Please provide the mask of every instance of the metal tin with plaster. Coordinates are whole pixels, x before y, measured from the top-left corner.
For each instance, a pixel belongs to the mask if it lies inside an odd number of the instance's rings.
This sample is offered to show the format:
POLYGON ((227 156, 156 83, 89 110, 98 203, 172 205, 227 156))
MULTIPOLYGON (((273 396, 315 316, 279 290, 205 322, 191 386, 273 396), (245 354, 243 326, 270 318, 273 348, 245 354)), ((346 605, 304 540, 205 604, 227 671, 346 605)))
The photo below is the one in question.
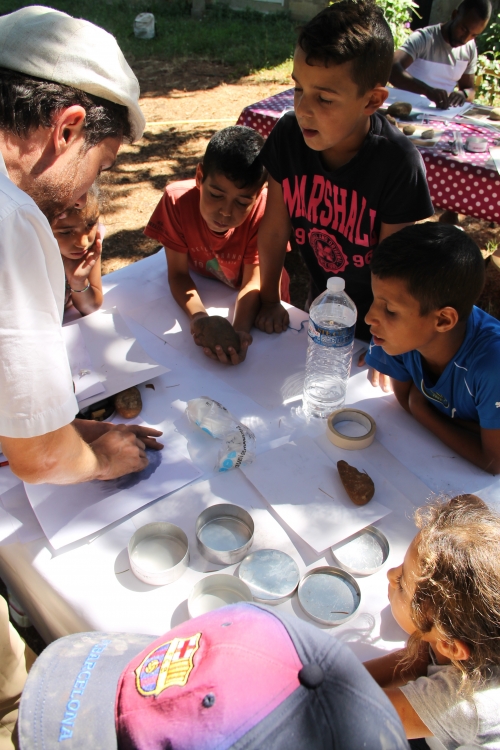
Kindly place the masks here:
POLYGON ((324 625, 332 626, 344 624, 356 616, 361 602, 361 593, 358 583, 350 574, 340 568, 327 566, 323 566, 310 570, 302 577, 298 589, 298 599, 303 610, 310 618, 324 625))
POLYGON ((347 572, 355 575, 364 576, 372 575, 380 570, 387 560, 390 549, 388 540, 382 532, 374 526, 369 525, 349 538, 331 548, 333 556, 338 565, 347 572))
POLYGON ((163 585, 171 583, 178 579, 185 571, 189 562, 189 550, 187 537, 183 530, 173 524, 166 522, 153 522, 145 525, 138 529, 131 538, 128 545, 128 551, 131 569, 135 576, 145 583, 153 585, 163 585))
POLYGON ((293 559, 287 554, 281 551, 272 549, 262 549, 247 555, 241 563, 238 572, 239 578, 247 584, 255 600, 266 602, 277 602, 291 596, 297 587, 300 579, 299 568, 293 559))
POLYGON ((219 573, 202 578, 193 588, 188 598, 188 610, 191 618, 201 615, 227 605, 242 602, 253 602, 252 594, 248 586, 237 577, 227 574, 219 573))
POLYGON ((206 559, 213 563, 229 565, 239 562, 246 556, 253 542, 254 534, 254 523, 252 518, 246 510, 238 506, 230 504, 217 504, 206 509, 198 517, 196 523, 196 535, 199 551, 206 559))

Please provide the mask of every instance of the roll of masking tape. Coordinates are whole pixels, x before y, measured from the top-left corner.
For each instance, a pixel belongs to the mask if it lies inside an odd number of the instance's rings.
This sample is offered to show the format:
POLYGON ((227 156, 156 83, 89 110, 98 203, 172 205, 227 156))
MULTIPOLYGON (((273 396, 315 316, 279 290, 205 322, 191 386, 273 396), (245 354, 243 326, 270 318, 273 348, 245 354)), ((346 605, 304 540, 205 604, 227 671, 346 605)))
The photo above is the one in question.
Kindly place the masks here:
POLYGON ((338 447, 349 450, 354 450, 363 449, 371 445, 374 439, 376 430, 376 424, 374 420, 370 415, 363 411, 351 408, 342 408, 331 413, 328 418, 327 423, 327 435, 330 441, 338 447), (358 423, 366 429, 366 434, 354 437, 342 434, 335 427, 335 425, 346 421, 358 423))

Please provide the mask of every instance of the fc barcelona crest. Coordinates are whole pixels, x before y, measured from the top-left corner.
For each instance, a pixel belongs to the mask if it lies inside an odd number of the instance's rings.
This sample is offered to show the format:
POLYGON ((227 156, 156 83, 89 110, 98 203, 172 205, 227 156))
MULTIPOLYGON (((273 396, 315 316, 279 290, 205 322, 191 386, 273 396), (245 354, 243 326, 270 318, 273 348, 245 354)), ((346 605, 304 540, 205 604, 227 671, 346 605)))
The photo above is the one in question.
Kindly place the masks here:
POLYGON ((139 693, 144 696, 157 696, 167 688, 174 685, 182 687, 186 684, 194 666, 193 657, 199 647, 199 642, 202 634, 198 633, 188 638, 175 638, 161 645, 147 655, 141 664, 136 670, 136 686, 139 693))

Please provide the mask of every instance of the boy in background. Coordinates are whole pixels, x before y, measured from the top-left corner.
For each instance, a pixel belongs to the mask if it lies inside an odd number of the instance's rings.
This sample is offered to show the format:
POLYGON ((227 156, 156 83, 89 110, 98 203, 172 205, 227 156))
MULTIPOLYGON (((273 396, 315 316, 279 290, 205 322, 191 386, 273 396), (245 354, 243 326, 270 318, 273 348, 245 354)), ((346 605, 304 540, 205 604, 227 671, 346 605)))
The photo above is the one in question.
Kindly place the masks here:
POLYGON ((427 223, 406 228, 383 241, 375 251, 371 266, 374 301, 366 317, 373 339, 366 357, 367 364, 390 377, 396 398, 405 410, 455 452, 486 471, 496 475, 500 470, 500 322, 473 305, 480 295, 484 281, 484 262, 480 250, 470 237, 456 227, 433 223, 427 223))
POLYGON ((312 278, 310 302, 325 289, 329 276, 340 274, 345 279, 347 292, 358 308, 357 336, 369 340, 368 330, 363 321, 372 301, 369 265, 374 247, 384 238, 413 222, 429 217, 433 213, 422 160, 415 146, 377 111, 389 94, 385 86, 390 73, 393 57, 393 39, 381 9, 371 0, 339 0, 321 12, 302 28, 295 53, 292 77, 295 82, 294 111, 284 115, 272 131, 260 156, 269 173, 267 207, 259 232, 262 306, 255 325, 268 333, 286 330, 289 315, 279 302, 279 281, 291 228, 312 278))
MULTIPOLYGON (((174 298, 190 319, 192 334, 196 344, 199 334, 206 333, 212 324, 189 271, 218 279, 232 288, 239 289, 232 326, 240 338, 240 352, 229 346, 229 357, 220 345, 215 345, 215 354, 210 348, 204 348, 205 354, 224 363, 236 365, 245 359, 247 350, 252 341, 250 331, 259 307, 260 278, 257 233, 265 208, 267 191, 263 186, 268 176, 259 156, 264 139, 250 127, 232 126, 217 132, 209 142, 202 163, 198 163, 195 179, 176 182, 168 185, 145 230, 145 234, 161 242, 166 250, 169 285, 174 298)), ((289 303, 288 274, 283 270, 283 277, 278 279, 282 299, 289 303)))

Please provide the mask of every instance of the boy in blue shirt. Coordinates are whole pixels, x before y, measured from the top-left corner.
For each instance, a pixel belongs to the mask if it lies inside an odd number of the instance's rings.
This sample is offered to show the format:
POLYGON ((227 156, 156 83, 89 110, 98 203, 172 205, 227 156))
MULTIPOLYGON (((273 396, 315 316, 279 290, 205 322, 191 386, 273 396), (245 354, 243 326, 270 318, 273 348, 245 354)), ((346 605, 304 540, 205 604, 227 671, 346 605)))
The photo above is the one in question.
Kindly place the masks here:
POLYGON ((404 408, 455 452, 486 471, 495 474, 500 473, 500 322, 475 306, 484 284, 484 263, 480 250, 470 237, 454 226, 430 223, 408 227, 384 240, 375 251, 371 266, 374 301, 365 319, 373 338, 365 361, 372 367, 390 377, 396 398, 404 408))

